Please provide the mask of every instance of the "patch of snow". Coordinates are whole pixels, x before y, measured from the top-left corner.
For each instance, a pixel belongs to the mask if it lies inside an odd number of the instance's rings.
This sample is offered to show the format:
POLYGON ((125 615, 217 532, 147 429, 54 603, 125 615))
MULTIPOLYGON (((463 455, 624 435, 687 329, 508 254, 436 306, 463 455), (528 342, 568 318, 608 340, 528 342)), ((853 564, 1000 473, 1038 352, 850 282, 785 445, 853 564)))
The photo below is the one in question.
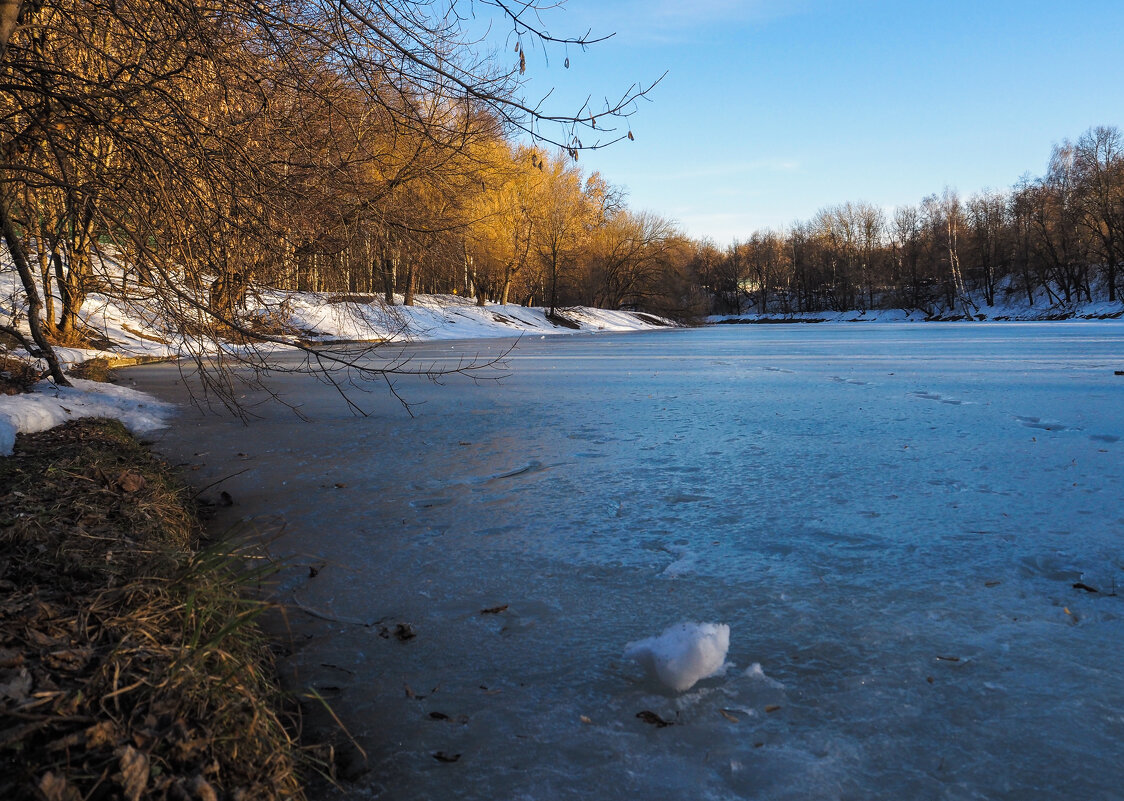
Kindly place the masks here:
POLYGON ((774 689, 784 689, 784 684, 766 675, 760 663, 755 662, 742 673, 744 677, 762 685, 774 689))
MULTIPOLYGON (((740 315, 714 315, 708 318, 709 323, 826 322, 910 322, 974 320, 978 322, 991 321, 1026 321, 1104 319, 1118 319, 1124 316, 1124 301, 1109 302, 1105 300, 1061 301, 1040 289, 1036 291, 1033 301, 1009 277, 999 286, 993 305, 987 305, 979 296, 974 298, 967 311, 962 308, 951 310, 943 306, 926 309, 887 308, 837 311, 828 310, 801 312, 770 311, 765 313, 748 312, 740 315)), ((1104 296, 1103 287, 1093 286, 1091 290, 1094 296, 1104 296)))
POLYGON ((11 455, 17 433, 35 433, 82 417, 99 417, 116 418, 134 433, 143 433, 164 427, 175 408, 172 404, 162 402, 145 393, 115 385, 72 378, 73 387, 62 387, 42 381, 32 393, 0 397, 0 455, 11 455))
POLYGON ((666 551, 676 558, 661 571, 661 575, 671 578, 675 578, 695 573, 697 568, 698 555, 690 549, 682 546, 669 546, 666 551))
POLYGON ((682 622, 668 627, 660 635, 627 644, 624 657, 635 661, 665 686, 677 692, 683 692, 694 686, 698 681, 718 675, 722 672, 729 646, 730 628, 725 624, 682 622))

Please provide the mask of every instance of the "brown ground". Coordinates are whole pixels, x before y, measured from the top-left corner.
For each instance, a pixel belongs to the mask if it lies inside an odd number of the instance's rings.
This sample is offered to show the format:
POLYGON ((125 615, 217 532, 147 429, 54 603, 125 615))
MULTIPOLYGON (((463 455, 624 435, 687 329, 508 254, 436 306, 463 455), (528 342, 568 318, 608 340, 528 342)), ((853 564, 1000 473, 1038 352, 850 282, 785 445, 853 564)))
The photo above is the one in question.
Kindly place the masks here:
POLYGON ((241 597, 237 588, 247 580, 240 561, 218 546, 198 551, 198 527, 183 489, 166 468, 115 422, 82 420, 43 433, 18 437, 14 456, 0 459, 0 799, 66 801, 109 799, 264 799, 304 797, 294 770, 294 744, 277 711, 283 705, 271 677, 269 652, 252 621, 262 607, 241 597))

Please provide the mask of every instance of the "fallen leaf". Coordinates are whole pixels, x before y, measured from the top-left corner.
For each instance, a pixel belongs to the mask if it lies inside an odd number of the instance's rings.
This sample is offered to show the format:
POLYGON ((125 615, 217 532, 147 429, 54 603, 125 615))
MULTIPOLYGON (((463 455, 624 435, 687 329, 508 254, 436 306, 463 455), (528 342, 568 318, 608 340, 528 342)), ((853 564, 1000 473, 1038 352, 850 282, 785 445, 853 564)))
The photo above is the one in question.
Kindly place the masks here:
POLYGON ((644 710, 637 713, 636 717, 648 724, 661 728, 674 725, 673 722, 665 720, 655 713, 648 710, 644 710))
POLYGON ((509 608, 509 604, 504 604, 498 606, 487 608, 480 611, 480 615, 497 614, 505 611, 509 608))
POLYGON ((131 801, 139 801, 146 788, 149 777, 149 762, 147 756, 131 746, 126 746, 118 751, 120 772, 114 778, 122 787, 125 797, 131 801))
POLYGON ((77 789, 69 784, 64 776, 59 776, 49 771, 40 778, 38 788, 47 801, 81 801, 82 795, 77 789))
POLYGON ((336 482, 334 485, 335 488, 346 488, 348 484, 340 482, 336 482))
POLYGON ((115 743, 121 737, 116 724, 110 720, 103 720, 95 726, 92 726, 85 731, 85 746, 89 749, 98 748, 115 743))
POLYGON ((65 670, 69 672, 76 672, 86 665, 92 657, 91 649, 64 649, 48 653, 44 658, 44 664, 55 670, 65 670))
POLYGON ((735 723, 739 722, 739 718, 732 714, 726 709, 719 709, 720 714, 731 723, 735 723))
POLYGON ((771 714, 781 709, 781 705, 777 705, 765 705, 765 711, 767 714, 771 714))
POLYGON ((588 716, 582 715, 581 714, 580 719, 581 723, 586 724, 592 724, 592 720, 588 716))
POLYGON ((123 471, 117 478, 116 483, 123 493, 134 493, 145 488, 146 484, 145 478, 135 471, 123 471))
POLYGON ((218 796, 211 784, 204 779, 201 775, 197 775, 192 781, 191 786, 192 793, 201 801, 218 801, 218 796))

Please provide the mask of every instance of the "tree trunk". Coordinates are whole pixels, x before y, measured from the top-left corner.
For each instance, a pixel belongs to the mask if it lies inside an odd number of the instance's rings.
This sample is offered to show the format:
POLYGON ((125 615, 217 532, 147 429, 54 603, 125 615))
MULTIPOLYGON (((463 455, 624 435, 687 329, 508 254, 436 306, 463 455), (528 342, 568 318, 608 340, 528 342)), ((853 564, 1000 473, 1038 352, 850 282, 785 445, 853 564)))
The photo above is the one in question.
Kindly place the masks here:
POLYGON ((513 273, 512 269, 509 267, 505 268, 499 301, 501 305, 507 305, 510 287, 512 281, 513 273))
POLYGON ((552 256, 551 272, 550 307, 549 317, 555 316, 556 312, 557 285, 558 271, 558 261, 557 256, 552 256))
POLYGON ((414 306, 414 297, 417 279, 417 272, 414 261, 410 260, 409 264, 405 267, 404 286, 404 306, 414 306))
POLYGON ((51 375, 56 384, 62 386, 72 386, 63 371, 51 344, 47 339, 41 325, 42 305, 34 277, 19 238, 14 229, 6 202, 0 201, 0 231, 7 246, 23 285, 28 304, 28 325, 32 338, 46 362, 51 375))
POLYGON ((59 317, 57 329, 60 339, 65 342, 71 342, 79 338, 80 330, 79 312, 85 300, 88 277, 91 272, 91 254, 85 243, 76 243, 69 251, 65 269, 59 277, 58 286, 60 301, 59 317))
POLYGON ((11 37, 17 27, 22 5, 22 0, 0 0, 0 61, 4 58, 11 37))

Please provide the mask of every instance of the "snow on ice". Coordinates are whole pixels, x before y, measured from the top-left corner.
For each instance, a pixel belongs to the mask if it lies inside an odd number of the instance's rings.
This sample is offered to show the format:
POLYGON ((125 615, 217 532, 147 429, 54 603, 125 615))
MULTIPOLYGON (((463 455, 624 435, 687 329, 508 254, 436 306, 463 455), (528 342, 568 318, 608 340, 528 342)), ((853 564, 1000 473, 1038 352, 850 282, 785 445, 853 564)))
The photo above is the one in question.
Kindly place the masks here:
POLYGON ((677 692, 684 692, 694 686, 698 681, 718 675, 722 672, 729 646, 730 628, 725 624, 681 622, 668 627, 660 635, 629 643, 626 647, 624 657, 635 661, 665 686, 677 692))

